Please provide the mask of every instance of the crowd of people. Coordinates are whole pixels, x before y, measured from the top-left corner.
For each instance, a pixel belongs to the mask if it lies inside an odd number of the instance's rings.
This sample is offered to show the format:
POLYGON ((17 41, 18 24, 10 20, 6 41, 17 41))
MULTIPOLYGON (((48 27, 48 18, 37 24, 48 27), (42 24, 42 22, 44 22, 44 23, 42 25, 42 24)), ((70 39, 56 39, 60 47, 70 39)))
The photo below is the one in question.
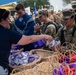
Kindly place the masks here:
MULTIPOLYGON (((11 28, 10 16, 10 12, 8 10, 4 9, 0 9, 0 75, 4 74, 7 75, 9 74, 9 64, 8 60, 10 51, 11 49, 11 45, 13 44, 17 44, 21 46, 24 50, 25 51, 29 51, 35 48, 33 42, 37 42, 36 41, 44 39, 46 42, 49 41, 51 42, 54 38, 56 40, 60 40, 61 44, 65 43, 64 42, 76 43, 76 1, 73 1, 72 4, 72 9, 65 9, 60 12, 56 14, 55 12, 54 14, 54 10, 40 10, 36 16, 36 17, 34 20, 32 16, 31 16, 26 13, 25 14, 25 9, 23 5, 21 4, 17 4, 15 8, 16 12, 16 14, 13 24, 13 28, 11 28)), ((49 49, 46 45, 42 48, 44 49, 51 50, 53 49, 49 49)))

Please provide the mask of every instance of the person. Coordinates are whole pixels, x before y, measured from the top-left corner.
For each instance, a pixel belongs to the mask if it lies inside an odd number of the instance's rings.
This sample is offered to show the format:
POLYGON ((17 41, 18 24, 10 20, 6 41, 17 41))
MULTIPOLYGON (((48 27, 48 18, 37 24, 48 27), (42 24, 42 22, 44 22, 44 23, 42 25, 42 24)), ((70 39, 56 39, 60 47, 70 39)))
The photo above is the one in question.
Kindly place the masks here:
POLYGON ((75 25, 76 23, 76 1, 72 1, 71 3, 73 10, 74 8, 75 14, 75 25))
MULTIPOLYGON (((39 18, 42 23, 43 21, 43 25, 36 24, 34 27, 35 31, 40 31, 38 30, 42 31, 39 33, 44 34, 50 35, 54 38, 55 38, 56 32, 56 28, 52 21, 50 21, 49 17, 48 19, 48 14, 47 10, 43 10, 39 12, 39 18)), ((49 48, 45 45, 44 44, 43 49, 48 50, 50 50, 50 48, 49 48)))
MULTIPOLYGON (((38 13, 35 15, 35 21, 37 25, 38 23, 41 27, 41 21, 40 21, 38 13)), ((33 32, 37 35, 40 34, 40 29, 38 29, 35 33, 35 31, 33 32)))
POLYGON ((4 9, 0 9, 0 75, 8 75, 9 70, 8 67, 9 64, 8 59, 11 48, 11 46, 14 42, 14 44, 23 45, 31 43, 39 40, 44 39, 46 42, 46 40, 50 40, 51 42, 52 38, 52 37, 48 35, 32 35, 28 36, 22 35, 12 30, 9 30, 8 27, 10 22, 9 18, 10 12, 8 10, 4 9))
POLYGON ((54 21, 54 16, 55 14, 54 9, 49 9, 48 11, 49 19, 52 21, 54 21))
POLYGON ((64 42, 75 43, 76 43, 76 25, 74 21, 76 20, 74 18, 75 14, 73 9, 65 9, 62 11, 63 17, 62 18, 64 23, 64 27, 60 28, 55 38, 56 40, 60 40, 62 45, 64 42))
MULTIPOLYGON (((26 13, 25 14, 25 9, 23 5, 19 3, 19 4, 16 5, 15 9, 18 15, 18 18, 15 19, 15 23, 14 28, 13 30, 21 34, 27 35, 30 36, 28 35, 33 35, 34 33, 34 28, 35 22, 31 16, 26 13)), ((22 46, 24 49, 24 51, 28 51, 32 49, 34 49, 34 45, 32 44, 27 45, 22 46)))
POLYGON ((39 27, 39 25, 38 24, 34 26, 35 30, 40 30, 38 29, 41 28, 41 33, 44 34, 50 35, 54 38, 56 34, 56 30, 55 25, 54 25, 49 22, 51 22, 48 17, 48 12, 45 10, 43 10, 39 12, 39 18, 41 22, 43 22, 42 28, 41 26, 39 27), (50 23, 50 24, 49 25, 49 23, 50 23))

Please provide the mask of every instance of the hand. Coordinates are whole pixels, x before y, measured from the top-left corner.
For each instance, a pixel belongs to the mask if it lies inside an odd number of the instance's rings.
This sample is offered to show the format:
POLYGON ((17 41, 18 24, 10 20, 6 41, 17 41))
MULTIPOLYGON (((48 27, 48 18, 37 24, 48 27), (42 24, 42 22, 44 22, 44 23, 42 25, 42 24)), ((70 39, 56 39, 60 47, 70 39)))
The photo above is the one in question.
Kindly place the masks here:
POLYGON ((51 47, 51 49, 55 51, 59 51, 60 52, 61 51, 61 47, 60 44, 56 44, 58 45, 51 47))
POLYGON ((34 30, 36 30, 36 31, 41 29, 41 27, 38 23, 34 26, 34 30))
POLYGON ((52 36, 48 35, 44 35, 44 39, 47 41, 52 41, 53 40, 52 36))

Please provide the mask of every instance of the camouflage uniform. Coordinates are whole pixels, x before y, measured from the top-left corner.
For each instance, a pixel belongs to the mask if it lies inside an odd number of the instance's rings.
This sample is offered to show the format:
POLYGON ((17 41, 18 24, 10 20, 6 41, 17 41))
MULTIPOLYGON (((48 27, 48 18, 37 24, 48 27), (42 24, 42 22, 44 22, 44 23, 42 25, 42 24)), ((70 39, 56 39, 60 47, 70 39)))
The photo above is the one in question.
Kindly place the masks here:
MULTIPOLYGON (((47 24, 43 24, 41 32, 43 34, 51 35, 54 39, 56 35, 56 28, 53 24, 49 24, 46 28, 44 31, 44 29, 47 24)), ((43 49, 48 50, 52 50, 48 48, 49 47, 44 46, 43 49)))
POLYGON ((47 10, 43 10, 39 12, 39 17, 42 22, 43 22, 41 30, 41 33, 44 34, 51 35, 54 39, 56 34, 56 29, 55 25, 51 24, 48 24, 48 22, 51 22, 48 15, 48 11, 47 10), (44 19, 43 20, 42 15, 43 17, 44 15, 44 19), (46 20, 44 20, 45 19, 46 17, 46 20), (47 22, 46 23, 46 21, 47 21, 47 22))
POLYGON ((60 28, 57 34, 55 39, 58 40, 62 41, 61 42, 61 44, 65 42, 75 43, 76 41, 76 26, 73 20, 74 20, 74 15, 75 15, 73 10, 71 9, 65 9, 61 12, 63 13, 63 17, 62 17, 64 21, 64 22, 66 25, 62 28, 60 28), (71 22, 67 21, 69 18, 72 23, 72 25, 68 25, 72 27, 70 28, 68 28, 67 24, 68 23, 69 23, 71 22), (74 31, 74 36, 73 34, 74 31), (62 33, 62 31, 63 31, 63 32, 62 33), (66 23, 66 22, 67 22, 67 23, 66 23))
MULTIPOLYGON (((64 30, 64 34, 65 42, 75 43, 76 41, 76 31, 74 32, 74 36, 72 37, 73 28, 74 26, 72 28, 68 29, 65 27, 62 29, 64 30)), ((62 28, 60 28, 57 34, 55 39, 58 40, 62 39, 61 38, 61 30, 62 28)), ((62 36, 62 38, 63 38, 63 37, 62 36)))
POLYGON ((52 24, 48 25, 45 31, 44 28, 46 24, 44 24, 42 28, 42 33, 44 34, 51 35, 54 39, 56 35, 56 27, 52 24))

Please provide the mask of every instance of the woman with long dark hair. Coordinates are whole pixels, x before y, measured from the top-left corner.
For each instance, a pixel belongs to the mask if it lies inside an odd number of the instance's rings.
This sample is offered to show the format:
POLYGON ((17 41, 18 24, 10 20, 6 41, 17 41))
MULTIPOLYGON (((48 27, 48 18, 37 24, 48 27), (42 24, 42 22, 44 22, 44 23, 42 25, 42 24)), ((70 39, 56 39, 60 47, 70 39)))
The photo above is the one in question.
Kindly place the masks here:
POLYGON ((29 36, 21 35, 13 31, 9 30, 9 25, 10 21, 9 18, 10 12, 4 9, 0 9, 0 75, 8 75, 8 71, 9 73, 8 68, 8 63, 9 65, 8 59, 11 47, 12 43, 18 44, 19 45, 23 45, 31 43, 42 39, 49 40, 51 41, 52 39, 52 37, 48 35, 35 35, 29 36))

